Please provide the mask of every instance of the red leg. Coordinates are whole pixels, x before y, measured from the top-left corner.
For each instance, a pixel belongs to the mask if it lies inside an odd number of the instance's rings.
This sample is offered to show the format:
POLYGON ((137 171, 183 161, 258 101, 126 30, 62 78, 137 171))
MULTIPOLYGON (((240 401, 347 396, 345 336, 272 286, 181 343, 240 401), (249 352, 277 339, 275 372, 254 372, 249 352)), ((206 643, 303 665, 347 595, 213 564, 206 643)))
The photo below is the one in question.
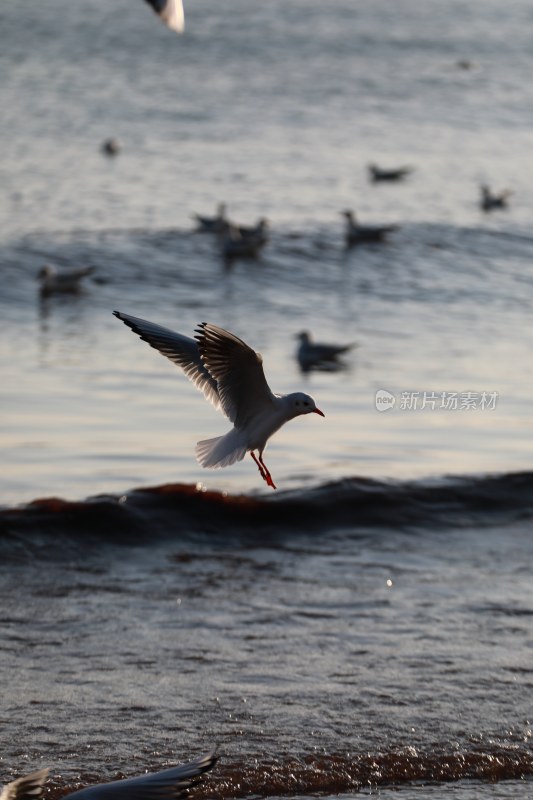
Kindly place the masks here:
POLYGON ((266 477, 263 468, 255 455, 254 451, 250 451, 250 454, 257 466, 262 478, 266 481, 266 477))
POLYGON ((276 488, 271 476, 262 459, 262 456, 260 455, 258 460, 253 451, 249 451, 252 457, 257 466, 261 476, 266 483, 273 488, 276 488))
POLYGON ((273 481, 272 477, 262 458, 262 451, 259 455, 259 462, 262 467, 264 471, 264 476, 266 481, 268 485, 275 489, 277 488, 273 481))

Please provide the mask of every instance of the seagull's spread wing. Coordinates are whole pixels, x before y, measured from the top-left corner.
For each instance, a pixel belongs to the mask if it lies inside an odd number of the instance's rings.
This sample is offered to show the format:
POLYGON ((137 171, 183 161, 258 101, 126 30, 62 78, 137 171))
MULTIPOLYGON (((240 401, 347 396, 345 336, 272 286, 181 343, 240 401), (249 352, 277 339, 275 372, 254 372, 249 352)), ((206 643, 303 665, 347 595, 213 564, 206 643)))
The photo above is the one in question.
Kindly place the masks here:
POLYGON ((0 800, 36 800, 42 793, 44 783, 50 770, 46 768, 30 774, 30 775, 19 778, 5 785, 0 794, 0 800))
POLYGON ((212 768, 217 761, 217 757, 213 754, 209 754, 190 763, 165 770, 157 773, 147 774, 137 777, 88 787, 68 795, 67 798, 76 798, 80 800, 176 800, 185 796, 187 790, 198 783, 202 774, 212 768))
POLYGON ((115 311, 114 315, 121 320, 145 341, 181 368, 192 382, 217 409, 223 406, 218 390, 217 381, 203 363, 198 345, 195 340, 143 319, 132 316, 115 311))
POLYGON ((184 29, 184 13, 182 0, 145 0, 160 17, 167 26, 178 33, 182 33, 184 29))
POLYGON ((236 427, 242 427, 261 410, 272 407, 274 397, 266 381, 263 369, 261 356, 252 349, 242 340, 225 330, 209 323, 200 323, 196 337, 201 358, 210 375, 216 380, 219 400, 224 412, 236 427))

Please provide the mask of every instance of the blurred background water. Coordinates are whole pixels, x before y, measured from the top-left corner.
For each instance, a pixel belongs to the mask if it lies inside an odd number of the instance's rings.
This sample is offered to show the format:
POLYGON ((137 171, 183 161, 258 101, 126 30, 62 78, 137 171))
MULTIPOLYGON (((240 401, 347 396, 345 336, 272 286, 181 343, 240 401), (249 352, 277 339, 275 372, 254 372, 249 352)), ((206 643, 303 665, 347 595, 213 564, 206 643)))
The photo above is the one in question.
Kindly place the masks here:
POLYGON ((251 462, 217 473, 202 471, 194 461, 195 440, 223 432, 227 426, 180 376, 110 316, 114 307, 190 334, 203 318, 231 329, 264 354, 267 375, 274 391, 308 390, 325 410, 328 420, 298 420, 276 437, 268 448, 271 470, 283 488, 350 474, 403 476, 528 468, 531 422, 529 376, 532 237, 530 35, 531 9, 527 3, 473 5, 428 3, 272 3, 251 9, 245 1, 228 6, 196 0, 187 11, 187 34, 178 38, 149 16, 143 3, 90 1, 80 5, 48 0, 33 7, 8 1, 0 12, 4 36, 2 63, 3 150, 0 223, 4 283, 0 301, 5 323, 0 355, 3 381, 3 501, 14 502, 52 493, 75 497, 166 480, 199 481, 232 491, 262 487, 251 462), (242 262, 225 271, 215 242, 193 234, 192 212, 212 214, 218 202, 227 202, 230 218, 250 224, 262 215, 271 221, 271 240, 258 263, 242 262), (498 392, 495 411, 375 413, 374 395, 380 387, 393 392, 498 392), (304 328, 320 340, 358 343, 344 373, 298 375, 294 335, 304 328), (39 304, 35 274, 45 261, 63 268, 94 265, 95 273, 80 297, 51 297, 39 304), (342 209, 355 208, 363 222, 400 224, 387 246, 344 251, 342 209), (410 163, 417 171, 403 184, 369 184, 365 165, 372 161, 388 166, 410 163), (509 211, 483 214, 478 205, 480 182, 514 191, 509 211), (121 140, 123 151, 114 160, 102 156, 99 144, 111 135, 121 140))
MULTIPOLYGON (((270 0, 266 2, 191 0, 186 6, 186 33, 179 38, 165 28, 141 0, 4 2, 0 10, 1 127, 0 240, 1 504, 12 505, 51 495, 77 500, 99 493, 125 495, 134 487, 170 482, 199 483, 233 494, 266 494, 250 458, 226 471, 205 472, 194 461, 194 444, 228 428, 181 374, 111 316, 114 307, 189 334, 204 319, 234 331, 262 354, 273 391, 305 390, 314 396, 327 418, 301 418, 282 430, 269 445, 266 460, 279 487, 298 494, 355 476, 378 481, 378 503, 386 507, 388 477, 416 496, 417 487, 443 476, 525 473, 531 466, 532 223, 533 10, 528 0, 459 2, 270 0), (272 235, 259 260, 225 266, 215 239, 194 232, 193 212, 212 214, 221 201, 238 223, 268 217, 272 235), (341 371, 301 373, 295 358, 297 332, 308 329, 317 340, 357 343, 341 371), (43 263, 95 269, 78 295, 39 297, 36 275, 43 263), (363 222, 399 225, 386 244, 345 249, 341 211, 354 208, 363 222), (476 409, 420 408, 424 393, 474 393, 476 409), (508 210, 483 213, 478 204, 481 183, 512 191, 508 210), (369 162, 416 170, 401 184, 370 184, 369 162), (378 413, 374 395, 382 388, 397 397, 394 410, 378 413), (100 145, 115 136, 123 147, 114 159, 102 155, 100 145), (403 392, 420 398, 416 411, 400 407, 403 392), (480 408, 483 392, 497 398, 494 407, 480 408)), ((7 769, 34 768, 40 755, 61 762, 66 783, 109 775, 139 758, 139 769, 190 756, 218 741, 227 754, 220 773, 248 774, 249 793, 272 793, 247 771, 259 754, 277 765, 286 787, 296 759, 333 754, 320 776, 354 774, 354 782, 313 784, 308 775, 295 791, 342 791, 372 785, 408 782, 399 796, 527 797, 513 779, 530 774, 531 618, 529 511, 519 507, 506 523, 471 517, 456 530, 457 514, 437 530, 421 505, 413 527, 391 514, 376 536, 355 510, 351 527, 334 520, 316 539, 288 526, 263 552, 248 532, 228 544, 213 511, 214 542, 194 520, 178 529, 165 517, 176 541, 119 553, 103 537, 96 554, 29 519, 30 540, 5 523, 2 585, 6 695, 3 751, 7 769), (478 776, 510 780, 493 786, 441 781, 471 776, 477 755, 506 765, 478 776), (179 629, 179 641, 161 656, 161 626, 179 629), (253 695, 257 708, 228 731, 253 695), (28 720, 28 702, 33 703, 40 722, 28 720), (364 755, 380 768, 363 772, 364 755)), ((505 482, 497 495, 512 510, 505 482)))

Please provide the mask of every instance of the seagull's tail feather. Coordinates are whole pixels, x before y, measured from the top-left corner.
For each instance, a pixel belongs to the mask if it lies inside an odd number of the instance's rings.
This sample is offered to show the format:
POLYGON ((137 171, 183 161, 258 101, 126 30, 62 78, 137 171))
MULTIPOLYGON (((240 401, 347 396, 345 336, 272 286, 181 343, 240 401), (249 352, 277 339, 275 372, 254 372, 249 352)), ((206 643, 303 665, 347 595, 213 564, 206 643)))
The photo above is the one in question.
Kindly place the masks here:
POLYGON ((205 468, 220 468, 228 466, 243 459, 247 451, 247 447, 240 432, 233 428, 225 435, 205 440, 199 441, 196 446, 196 457, 201 466, 205 468))

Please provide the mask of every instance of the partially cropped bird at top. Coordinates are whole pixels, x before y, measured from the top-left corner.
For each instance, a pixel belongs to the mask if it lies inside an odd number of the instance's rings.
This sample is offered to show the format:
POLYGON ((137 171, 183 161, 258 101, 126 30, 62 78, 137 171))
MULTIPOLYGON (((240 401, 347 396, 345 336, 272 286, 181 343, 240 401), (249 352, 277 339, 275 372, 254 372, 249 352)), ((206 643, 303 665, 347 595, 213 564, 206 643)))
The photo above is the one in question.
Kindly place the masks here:
MULTIPOLYGON (((135 777, 87 787, 64 796, 64 798, 77 798, 81 800, 161 800, 165 798, 180 800, 188 795, 188 790, 202 781, 201 776, 215 765, 218 757, 211 753, 188 763, 158 772, 145 774, 135 777)), ((46 768, 15 780, 5 785, 0 794, 0 800, 35 800, 41 796, 49 770, 46 768)))
POLYGON ((407 166, 396 168, 381 168, 375 164, 369 164, 368 167, 370 180, 374 182, 386 181, 393 182, 402 180, 414 171, 414 168, 407 166))
POLYGON ((83 279, 94 272, 94 267, 81 267, 76 269, 66 270, 60 270, 52 264, 44 264, 37 274, 37 278, 40 284, 40 291, 42 295, 47 295, 55 293, 74 293, 80 291, 83 279))
POLYGON ((171 29, 178 33, 182 33, 184 29, 184 12, 182 0, 145 0, 152 8, 162 21, 165 24, 171 29))
POLYGON ((481 193, 480 204, 482 210, 486 211, 490 211, 494 209, 502 209, 508 207, 508 198, 511 196, 512 192, 508 190, 505 190, 497 194, 493 193, 488 185, 484 184, 480 188, 481 193))
POLYGON ((296 356, 301 369, 305 372, 315 368, 318 369, 330 367, 330 368, 339 367, 338 357, 350 351, 355 346, 353 343, 342 345, 318 342, 314 342, 307 331, 301 331, 296 337, 299 341, 299 345, 297 349, 296 356))
POLYGON ((347 246, 365 243, 370 243, 383 242, 386 238, 388 234, 398 229, 398 225, 361 225, 358 221, 353 211, 348 210, 341 213, 346 218, 345 241, 347 246))
POLYGON ((270 389, 265 378, 261 356, 235 335, 215 325, 204 322, 198 325, 194 339, 183 335, 149 321, 115 311, 115 316, 121 320, 145 341, 181 368, 193 383, 216 408, 221 409, 233 424, 233 428, 225 435, 197 442, 196 450, 197 461, 205 468, 225 467, 240 461, 249 452, 257 466, 261 476, 268 486, 276 488, 271 475, 263 460, 263 453, 270 437, 288 421, 298 416, 313 413, 324 416, 312 397, 301 392, 277 396, 270 389))

